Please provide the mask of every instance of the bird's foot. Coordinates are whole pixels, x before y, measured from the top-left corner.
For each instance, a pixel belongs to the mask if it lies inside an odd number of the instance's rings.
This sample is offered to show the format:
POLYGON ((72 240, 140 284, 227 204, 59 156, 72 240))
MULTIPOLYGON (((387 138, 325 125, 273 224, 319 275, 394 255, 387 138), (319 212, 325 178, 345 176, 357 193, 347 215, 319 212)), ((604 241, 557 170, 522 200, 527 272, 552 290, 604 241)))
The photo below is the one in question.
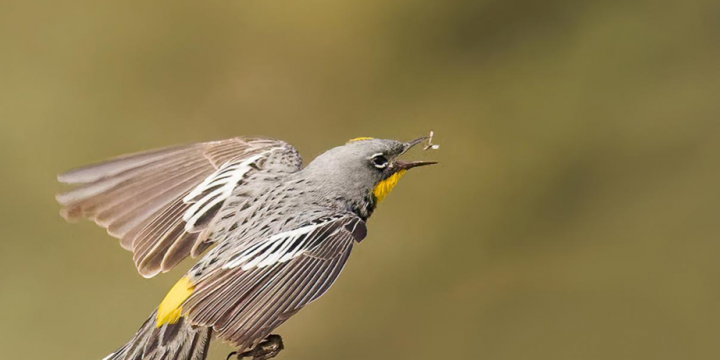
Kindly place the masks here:
POLYGON ((281 336, 276 334, 271 334, 252 349, 241 353, 233 352, 229 354, 226 360, 230 360, 235 355, 237 360, 242 360, 247 358, 253 360, 267 360, 275 357, 284 349, 284 345, 281 336))

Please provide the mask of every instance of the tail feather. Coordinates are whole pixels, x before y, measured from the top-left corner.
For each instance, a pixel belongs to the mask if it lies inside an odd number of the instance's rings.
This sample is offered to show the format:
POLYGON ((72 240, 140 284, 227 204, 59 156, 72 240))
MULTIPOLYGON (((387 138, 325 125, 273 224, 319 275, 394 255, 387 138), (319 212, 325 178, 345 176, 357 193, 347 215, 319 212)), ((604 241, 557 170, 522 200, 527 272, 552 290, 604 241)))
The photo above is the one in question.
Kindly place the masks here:
POLYGON ((156 327, 156 311, 149 318, 140 328, 132 339, 126 344, 102 360, 205 360, 206 358, 212 332, 211 328, 197 327, 181 318, 175 323, 156 327))

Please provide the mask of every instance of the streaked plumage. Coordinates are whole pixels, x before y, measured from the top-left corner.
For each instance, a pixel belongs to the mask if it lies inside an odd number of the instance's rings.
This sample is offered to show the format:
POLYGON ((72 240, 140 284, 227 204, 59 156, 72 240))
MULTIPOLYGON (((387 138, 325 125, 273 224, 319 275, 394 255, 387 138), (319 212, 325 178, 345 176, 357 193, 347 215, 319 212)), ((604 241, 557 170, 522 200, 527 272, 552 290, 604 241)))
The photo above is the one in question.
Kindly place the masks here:
POLYGON ((106 228, 109 234, 120 239, 121 247, 131 251, 139 273, 147 278, 168 271, 188 256, 197 257, 214 245, 173 288, 132 340, 109 356, 109 360, 174 359, 200 360, 205 357, 211 333, 241 349, 251 349, 292 315, 327 291, 342 270, 355 242, 360 242, 366 235, 366 221, 379 201, 388 194, 406 169, 428 163, 403 163, 395 158, 423 139, 407 142, 362 138, 327 151, 304 168, 298 152, 290 145, 277 139, 239 138, 173 147, 125 156, 58 175, 58 180, 76 187, 56 197, 63 207, 61 214, 68 220, 87 218, 106 228))

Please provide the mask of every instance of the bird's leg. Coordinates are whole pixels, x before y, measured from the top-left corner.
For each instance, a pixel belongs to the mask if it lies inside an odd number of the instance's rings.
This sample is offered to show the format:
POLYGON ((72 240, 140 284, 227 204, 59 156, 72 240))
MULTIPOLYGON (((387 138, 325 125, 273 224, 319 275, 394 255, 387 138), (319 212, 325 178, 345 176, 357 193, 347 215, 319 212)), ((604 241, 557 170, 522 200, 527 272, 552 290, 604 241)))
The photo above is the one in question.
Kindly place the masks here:
POLYGON ((241 360, 247 358, 253 360, 267 360, 275 357, 284 349, 284 345, 281 336, 276 334, 272 334, 268 336, 261 342, 252 349, 241 353, 233 352, 229 354, 226 360, 228 360, 235 355, 238 360, 241 360))

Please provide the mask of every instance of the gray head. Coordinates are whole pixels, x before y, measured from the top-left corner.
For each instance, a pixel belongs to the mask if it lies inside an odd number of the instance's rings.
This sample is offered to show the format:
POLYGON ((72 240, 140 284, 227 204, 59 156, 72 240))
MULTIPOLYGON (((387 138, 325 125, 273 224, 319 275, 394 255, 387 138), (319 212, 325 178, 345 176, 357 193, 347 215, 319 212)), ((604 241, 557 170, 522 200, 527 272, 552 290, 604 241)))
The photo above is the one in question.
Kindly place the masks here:
POLYGON ((371 213, 377 203, 382 200, 393 188, 404 173, 411 168, 436 163, 429 161, 414 161, 410 162, 399 160, 398 157, 406 152, 411 148, 429 138, 423 137, 407 142, 385 139, 363 138, 352 139, 344 145, 330 149, 313 160, 303 171, 308 176, 319 182, 322 189, 326 194, 336 198, 341 198, 356 206, 368 208, 369 212, 365 217, 371 213))

